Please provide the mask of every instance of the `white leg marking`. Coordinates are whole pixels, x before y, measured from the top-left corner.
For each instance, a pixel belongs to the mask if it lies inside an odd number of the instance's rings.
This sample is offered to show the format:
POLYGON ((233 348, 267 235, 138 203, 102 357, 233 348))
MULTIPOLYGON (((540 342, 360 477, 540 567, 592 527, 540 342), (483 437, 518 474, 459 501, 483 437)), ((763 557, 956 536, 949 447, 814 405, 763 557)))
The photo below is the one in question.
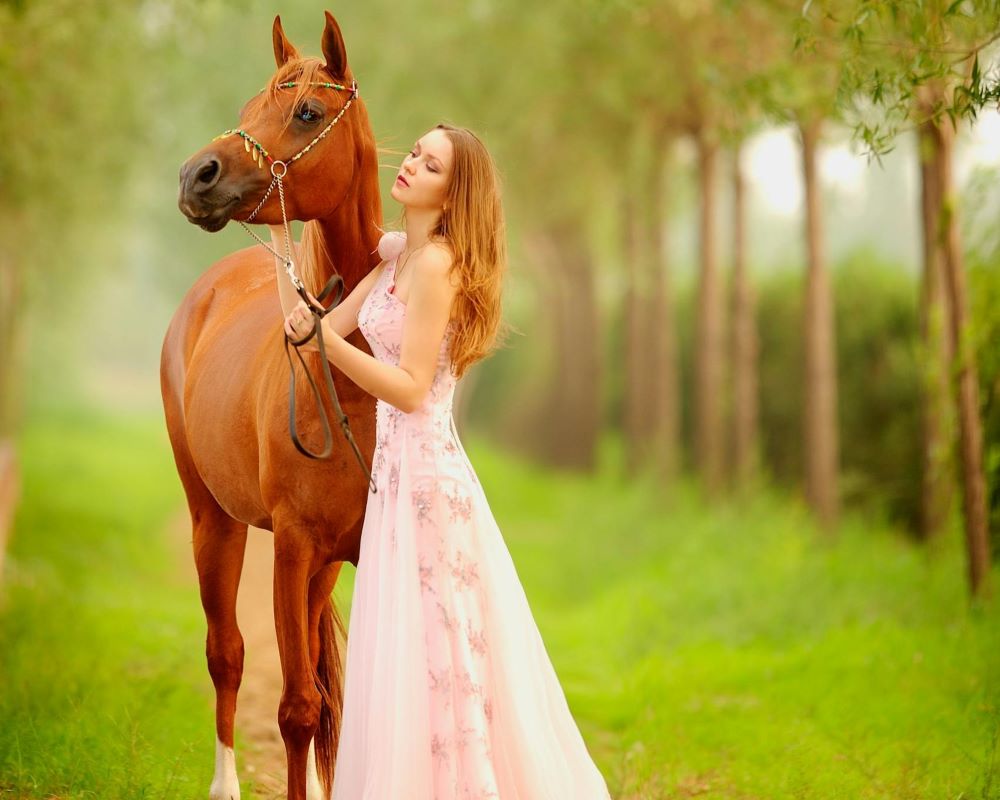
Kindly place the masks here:
POLYGON ((306 792, 307 800, 324 800, 320 783, 316 764, 315 749, 314 742, 310 741, 307 759, 306 792))
POLYGON ((240 800, 240 788, 236 770, 235 757, 233 748, 225 746, 217 737, 216 744, 215 773, 210 789, 209 796, 210 800, 240 800))

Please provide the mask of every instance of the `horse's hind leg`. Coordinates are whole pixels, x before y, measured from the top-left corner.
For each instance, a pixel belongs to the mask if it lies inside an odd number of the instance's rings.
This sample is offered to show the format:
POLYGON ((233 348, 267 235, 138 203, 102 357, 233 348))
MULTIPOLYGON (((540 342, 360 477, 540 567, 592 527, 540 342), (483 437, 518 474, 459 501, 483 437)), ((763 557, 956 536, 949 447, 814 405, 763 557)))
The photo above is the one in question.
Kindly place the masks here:
POLYGON ((326 565, 313 575, 309 583, 308 592, 309 644, 311 662, 323 697, 318 731, 310 744, 307 765, 306 788, 307 800, 317 800, 329 796, 332 786, 343 708, 343 663, 341 647, 346 632, 342 621, 330 598, 342 567, 342 562, 334 562, 326 565))
POLYGON ((231 518, 212 499, 196 510, 192 505, 194 555, 198 574, 201 599, 207 622, 206 652, 208 667, 216 692, 216 750, 215 771, 209 794, 210 800, 240 800, 240 789, 235 765, 234 742, 234 721, 238 689, 242 678, 244 659, 244 641, 237 625, 236 610, 237 593, 244 557, 247 535, 247 525, 231 518))
POLYGON ((322 697, 317 685, 310 644, 309 587, 311 577, 324 567, 308 533, 297 527, 285 525, 275 518, 274 605, 276 631, 283 673, 283 689, 279 706, 279 727, 286 747, 288 800, 308 800, 307 776, 310 746, 320 726, 322 697))

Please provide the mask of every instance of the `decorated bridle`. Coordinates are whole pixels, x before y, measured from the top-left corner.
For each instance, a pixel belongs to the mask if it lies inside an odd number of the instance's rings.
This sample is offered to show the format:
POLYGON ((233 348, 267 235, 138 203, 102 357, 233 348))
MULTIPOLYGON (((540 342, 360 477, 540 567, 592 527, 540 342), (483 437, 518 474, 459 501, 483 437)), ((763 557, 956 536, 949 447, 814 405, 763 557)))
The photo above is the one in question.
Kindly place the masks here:
MULTIPOLYGON (((316 335, 318 342, 325 382, 345 437, 353 449, 359 463, 368 478, 371 491, 376 492, 372 476, 353 437, 347 417, 342 411, 333 381, 323 342, 321 319, 341 301, 345 289, 341 274, 334 274, 316 297, 320 305, 313 303, 303 283, 297 274, 291 255, 291 239, 285 201, 283 181, 290 166, 313 148, 340 120, 359 94, 356 80, 352 80, 350 87, 337 83, 312 81, 308 85, 351 92, 343 107, 318 135, 296 154, 287 160, 275 159, 257 139, 243 129, 229 129, 213 138, 212 142, 235 134, 243 138, 245 148, 260 169, 268 162, 272 179, 260 202, 246 220, 239 221, 248 233, 276 257, 282 260, 287 274, 297 292, 313 315, 314 323, 313 329, 301 339, 295 341, 284 334, 284 346, 290 369, 289 429, 292 440, 298 450, 309 458, 326 459, 332 453, 332 433, 320 392, 298 348, 316 335), (295 352, 309 381, 320 415, 324 437, 324 446, 321 452, 313 453, 304 446, 298 436, 295 419, 295 372, 289 348, 289 342, 295 347, 295 352), (285 254, 281 255, 248 226, 261 209, 277 185, 284 232, 285 254), (335 291, 335 297, 328 307, 321 304, 335 291)), ((279 83, 276 88, 290 88, 299 84, 294 81, 279 83)))

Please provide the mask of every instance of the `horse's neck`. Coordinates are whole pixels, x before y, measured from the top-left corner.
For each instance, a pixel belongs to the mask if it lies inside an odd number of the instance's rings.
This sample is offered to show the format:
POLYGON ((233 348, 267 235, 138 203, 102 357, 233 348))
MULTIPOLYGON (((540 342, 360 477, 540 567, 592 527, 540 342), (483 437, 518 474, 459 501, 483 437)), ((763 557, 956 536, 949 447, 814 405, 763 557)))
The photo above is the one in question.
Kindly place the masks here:
POLYGON ((383 223, 377 171, 378 167, 373 148, 371 162, 362 164, 360 174, 366 177, 354 182, 349 194, 330 216, 317 221, 319 230, 329 256, 320 258, 313 283, 317 291, 322 288, 334 273, 339 273, 344 280, 345 294, 353 289, 361 280, 379 261, 377 247, 381 232, 379 228, 383 223))
POLYGON ((348 219, 344 219, 337 216, 318 221, 319 231, 330 259, 321 256, 315 267, 316 272, 314 283, 317 290, 321 289, 335 272, 340 274, 344 281, 346 295, 378 263, 377 244, 379 232, 374 222, 369 222, 363 229, 362 224, 367 215, 363 212, 348 219))

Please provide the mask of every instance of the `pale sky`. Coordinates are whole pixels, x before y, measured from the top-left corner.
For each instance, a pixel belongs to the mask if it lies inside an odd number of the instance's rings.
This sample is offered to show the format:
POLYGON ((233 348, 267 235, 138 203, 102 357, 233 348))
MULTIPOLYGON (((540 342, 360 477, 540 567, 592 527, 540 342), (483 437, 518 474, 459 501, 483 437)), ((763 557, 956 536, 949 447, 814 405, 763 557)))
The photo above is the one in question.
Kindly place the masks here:
MULTIPOLYGON (((756 201, 761 203, 772 213, 782 216, 798 216, 802 201, 802 178, 798 142, 790 125, 762 132, 747 142, 744 158, 744 168, 747 179, 751 182, 756 201)), ((961 130, 956 152, 956 180, 962 185, 976 164, 991 165, 1000 164, 1000 113, 989 108, 981 112, 975 125, 961 130)), ((866 155, 853 153, 848 143, 822 146, 819 165, 823 185, 835 187, 847 196, 859 196, 865 192, 869 171, 878 169, 877 162, 868 165, 866 155)))
MULTIPOLYGON (((818 154, 821 183, 824 247, 830 266, 861 248, 916 275, 920 270, 922 242, 918 171, 913 132, 903 132, 895 139, 895 148, 878 162, 851 150, 849 129, 828 129, 818 154)), ((746 205, 749 260, 753 271, 800 270, 805 259, 801 151, 792 125, 767 129, 747 141, 742 151, 742 164, 747 187, 746 205)), ((693 142, 687 137, 678 141, 676 154, 684 180, 673 183, 671 191, 678 196, 668 233, 672 263, 678 277, 695 278, 698 258, 696 153, 693 142)), ((976 166, 1000 166, 1000 115, 994 109, 983 109, 974 126, 963 125, 956 146, 955 173, 960 191, 976 166)), ((731 240, 731 176, 728 158, 721 158, 718 175, 718 247, 723 266, 729 263, 731 240)))

